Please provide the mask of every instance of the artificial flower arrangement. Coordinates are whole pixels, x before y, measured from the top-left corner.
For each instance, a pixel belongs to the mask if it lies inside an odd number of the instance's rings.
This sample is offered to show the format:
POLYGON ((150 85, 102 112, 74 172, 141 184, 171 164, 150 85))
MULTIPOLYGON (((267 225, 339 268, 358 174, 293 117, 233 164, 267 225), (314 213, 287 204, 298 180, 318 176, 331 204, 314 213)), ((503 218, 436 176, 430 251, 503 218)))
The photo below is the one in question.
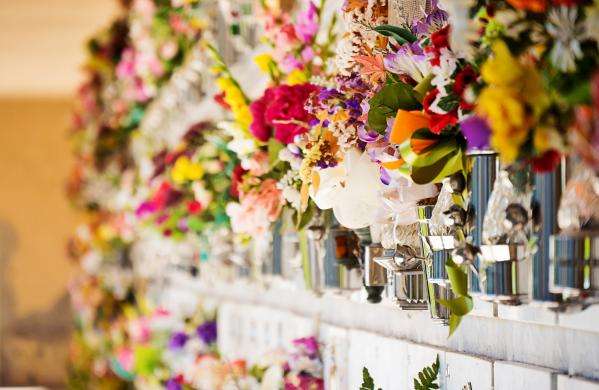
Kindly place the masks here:
POLYGON ((474 137, 487 136, 487 144, 496 149, 505 164, 529 164, 537 172, 552 171, 560 161, 560 155, 566 151, 569 133, 579 107, 591 105, 590 81, 597 68, 599 34, 596 30, 599 6, 594 1, 544 1, 524 2, 512 0, 499 2, 480 2, 456 11, 476 16, 469 23, 475 25, 480 34, 454 37, 454 39, 473 43, 469 55, 480 65, 481 75, 480 84, 476 89, 476 113, 480 124, 469 133, 474 137))
POLYGON ((134 169, 129 149, 129 139, 140 124, 146 109, 176 68, 182 64, 186 54, 193 46, 202 33, 205 23, 197 1, 179 3, 172 5, 168 2, 157 0, 137 0, 123 3, 122 15, 109 27, 88 42, 88 60, 85 66, 87 80, 78 91, 78 103, 73 123, 73 131, 78 164, 73 171, 69 185, 70 196, 86 207, 97 207, 99 203, 109 202, 111 195, 119 189, 123 172, 134 169))
POLYGON ((294 23, 291 16, 280 8, 263 5, 264 41, 273 48, 271 52, 258 55, 255 60, 261 70, 269 76, 271 84, 257 100, 250 101, 218 54, 213 52, 216 73, 220 76, 217 82, 222 92, 222 102, 232 111, 234 122, 228 126, 234 138, 230 146, 238 155, 241 161, 239 171, 241 179, 238 184, 239 202, 229 205, 228 212, 232 219, 234 232, 249 235, 264 234, 279 217, 284 204, 295 212, 296 225, 301 228, 309 222, 313 206, 301 201, 299 173, 299 165, 302 159, 302 151, 298 144, 316 118, 305 109, 306 102, 319 88, 308 80, 326 75, 327 62, 332 53, 330 46, 335 39, 334 20, 326 26, 321 20, 325 1, 318 5, 311 1, 305 1, 294 23))
POLYGON ((236 156, 226 148, 228 139, 210 122, 201 122, 192 126, 183 137, 180 144, 173 150, 162 150, 153 157, 154 169, 151 180, 150 186, 155 187, 149 199, 138 205, 136 214, 139 219, 154 226, 165 236, 180 238, 190 233, 200 236, 209 235, 220 228, 229 228, 229 219, 226 213, 226 206, 238 196, 231 186, 236 174, 235 169, 237 165, 236 156))
POLYGON ((89 223, 80 227, 69 245, 69 254, 79 263, 80 271, 69 283, 69 292, 75 316, 75 330, 70 350, 69 381, 74 388, 85 388, 89 386, 105 384, 119 388, 125 385, 109 368, 109 355, 111 347, 110 336, 112 327, 120 321, 126 307, 134 303, 135 299, 132 293, 133 277, 129 257, 129 247, 132 238, 130 225, 121 219, 105 214, 93 214, 89 223))

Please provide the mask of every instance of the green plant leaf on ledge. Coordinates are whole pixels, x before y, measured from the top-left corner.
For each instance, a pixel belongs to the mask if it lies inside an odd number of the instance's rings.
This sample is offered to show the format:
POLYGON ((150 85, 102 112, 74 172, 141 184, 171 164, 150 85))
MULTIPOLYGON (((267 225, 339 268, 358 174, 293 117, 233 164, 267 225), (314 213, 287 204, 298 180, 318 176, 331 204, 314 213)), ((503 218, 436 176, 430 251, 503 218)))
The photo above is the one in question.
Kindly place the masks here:
POLYGON ((437 355, 435 362, 429 367, 425 367, 422 371, 418 373, 418 377, 414 379, 414 390, 422 390, 439 389, 439 385, 435 382, 437 382, 440 366, 439 356, 437 355))
POLYGON ((370 374, 368 369, 365 367, 363 367, 363 373, 362 371, 363 377, 363 382, 359 390, 382 390, 381 388, 375 389, 375 386, 374 381, 370 374))

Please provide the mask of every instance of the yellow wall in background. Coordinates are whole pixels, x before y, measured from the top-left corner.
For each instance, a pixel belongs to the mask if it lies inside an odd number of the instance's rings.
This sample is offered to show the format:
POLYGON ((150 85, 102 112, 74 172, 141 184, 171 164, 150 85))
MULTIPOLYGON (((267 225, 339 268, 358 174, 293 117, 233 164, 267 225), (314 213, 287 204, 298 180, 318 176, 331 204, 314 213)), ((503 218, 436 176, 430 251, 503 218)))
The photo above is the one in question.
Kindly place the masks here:
POLYGON ((66 288, 73 266, 67 257, 65 248, 67 239, 73 232, 79 218, 70 206, 64 194, 64 184, 72 163, 67 133, 69 125, 71 102, 66 99, 0 99, 0 326, 0 385, 58 384, 63 381, 67 355, 69 331, 71 322, 66 288))

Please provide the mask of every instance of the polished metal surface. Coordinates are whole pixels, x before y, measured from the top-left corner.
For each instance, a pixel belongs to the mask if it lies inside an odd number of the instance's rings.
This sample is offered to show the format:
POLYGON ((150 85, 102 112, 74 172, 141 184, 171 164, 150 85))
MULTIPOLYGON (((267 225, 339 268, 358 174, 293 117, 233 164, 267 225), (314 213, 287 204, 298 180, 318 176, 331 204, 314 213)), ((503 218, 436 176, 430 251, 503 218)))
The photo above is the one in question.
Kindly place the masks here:
MULTIPOLYGON (((474 226, 469 235, 473 245, 478 246, 482 245, 482 228, 487 207, 499 169, 499 163, 497 153, 490 151, 477 151, 468 154, 472 164, 472 169, 469 180, 469 205, 474 213, 474 226)), ((477 274, 471 271, 469 273, 470 284, 470 290, 475 293, 480 292, 480 282, 477 274)), ((477 258, 474 262, 474 267, 478 270, 480 260, 477 258)))

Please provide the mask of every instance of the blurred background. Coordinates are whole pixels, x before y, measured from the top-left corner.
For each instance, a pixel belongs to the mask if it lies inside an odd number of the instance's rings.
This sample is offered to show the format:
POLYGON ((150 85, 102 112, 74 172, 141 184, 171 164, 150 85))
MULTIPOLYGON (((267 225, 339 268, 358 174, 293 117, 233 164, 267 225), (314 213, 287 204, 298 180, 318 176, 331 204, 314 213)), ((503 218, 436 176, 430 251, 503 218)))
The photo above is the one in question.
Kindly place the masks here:
POLYGON ((81 77, 79 69, 84 57, 83 44, 88 37, 109 21, 116 11, 116 2, 112 0, 21 0, 13 1, 3 0, 0 5, 0 121, 0 386, 31 385, 63 387, 71 321, 67 288, 72 269, 65 250, 66 242, 77 223, 77 215, 64 196, 64 184, 71 164, 68 134, 73 96, 81 77))

